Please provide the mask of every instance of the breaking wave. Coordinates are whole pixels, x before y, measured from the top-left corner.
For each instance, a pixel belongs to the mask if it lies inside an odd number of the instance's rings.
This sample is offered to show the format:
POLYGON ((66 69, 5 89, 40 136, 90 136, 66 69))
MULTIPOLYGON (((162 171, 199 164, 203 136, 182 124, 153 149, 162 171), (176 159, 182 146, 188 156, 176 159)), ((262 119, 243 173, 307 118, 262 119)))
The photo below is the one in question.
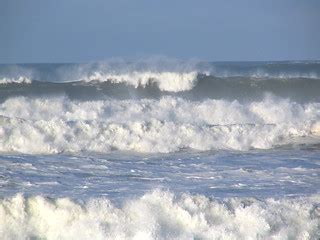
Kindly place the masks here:
POLYGON ((296 63, 292 62, 258 63, 184 63, 171 61, 151 63, 127 63, 64 64, 4 65, 0 66, 0 142, 0 152, 44 153, 79 152, 85 151, 106 152, 117 150, 152 153, 159 152, 175 152, 184 149, 192 149, 200 151, 227 149, 236 150, 267 149, 285 146, 319 144, 320 100, 320 62, 296 63))
POLYGON ((3 84, 0 84, 0 102, 12 97, 19 96, 44 96, 67 95, 70 99, 87 100, 93 100, 109 98, 120 99, 135 99, 152 98, 156 99, 165 96, 174 96, 194 100, 216 99, 235 100, 261 100, 266 93, 271 93, 276 96, 302 102, 320 102, 320 79, 307 79, 301 78, 295 79, 265 79, 237 77, 219 78, 207 75, 200 75, 195 72, 187 73, 153 73, 149 73, 126 75, 105 76, 95 75, 90 77, 86 80, 75 82, 67 82, 59 83, 35 81, 23 78, 3 80, 3 84))
POLYGON ((81 204, 66 198, 48 199, 40 196, 30 197, 25 197, 18 195, 0 201, 0 239, 7 239, 280 239, 319 239, 320 213, 320 197, 317 195, 309 197, 303 197, 296 199, 272 199, 260 200, 252 198, 233 198, 220 201, 208 198, 204 196, 184 194, 177 196, 169 192, 156 190, 141 197, 127 201, 119 207, 115 206, 106 198, 93 199, 81 204))
POLYGON ((193 149, 201 151, 224 149, 239 150, 262 149, 268 149, 289 144, 319 143, 320 103, 299 104, 286 99, 281 99, 270 96, 266 96, 263 101, 256 101, 248 103, 241 103, 237 101, 218 100, 192 101, 175 97, 164 97, 160 99, 123 100, 75 101, 63 96, 51 98, 33 98, 21 97, 11 98, 0 104, 0 152, 42 153, 47 154, 53 153, 91 151, 98 152, 108 152, 116 150, 133 151, 150 153, 163 152, 174 152, 183 149, 193 149))
POLYGON ((189 91, 195 87, 199 81, 207 80, 209 79, 215 81, 219 78, 220 82, 236 78, 241 81, 246 80, 252 85, 258 80, 271 79, 283 82, 294 78, 293 84, 298 79, 300 86, 306 79, 313 83, 320 78, 320 62, 269 62, 219 63, 197 62, 193 61, 185 62, 170 60, 157 60, 148 62, 127 62, 121 61, 86 64, 32 64, 10 65, 0 65, 0 85, 12 83, 29 83, 33 82, 52 83, 96 83, 107 82, 117 84, 123 84, 135 87, 146 87, 152 85, 156 85, 162 91, 174 92, 189 91))
POLYGON ((136 88, 140 86, 144 87, 148 85, 157 84, 157 85, 161 91, 166 91, 175 92, 191 90, 195 84, 197 78, 198 72, 175 73, 177 72, 138 72, 134 71, 127 74, 105 74, 98 72, 96 72, 83 80, 86 82, 90 82, 95 81, 101 82, 122 83, 133 86, 136 88))
POLYGON ((0 79, 0 85, 17 84, 31 84, 32 82, 32 80, 31 79, 26 77, 20 76, 21 77, 13 78, 4 78, 0 79))

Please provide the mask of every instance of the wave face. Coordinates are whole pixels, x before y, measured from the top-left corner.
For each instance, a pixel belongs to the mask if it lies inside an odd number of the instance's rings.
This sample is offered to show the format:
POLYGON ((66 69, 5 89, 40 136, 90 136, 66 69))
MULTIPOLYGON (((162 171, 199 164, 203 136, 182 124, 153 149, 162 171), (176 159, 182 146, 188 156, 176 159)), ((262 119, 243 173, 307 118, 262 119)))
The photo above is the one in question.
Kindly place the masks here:
POLYGON ((69 98, 83 99, 96 99, 108 97, 121 99, 144 98, 157 98, 167 95, 176 96, 196 100, 200 100, 208 98, 214 99, 243 100, 261 100, 266 91, 277 96, 299 101, 320 101, 319 93, 320 85, 320 62, 308 62, 294 63, 290 62, 270 63, 206 63, 160 62, 140 63, 110 62, 112 63, 88 64, 40 64, 18 65, 0 65, 0 101, 13 96, 25 96, 66 94, 69 98))
POLYGON ((198 151, 267 149, 295 145, 310 145, 315 146, 319 145, 320 105, 320 62, 242 63, 216 63, 174 62, 127 63, 123 62, 92 64, 49 64, 27 65, 1 65, 0 70, 0 152, 40 153, 45 154, 68 152, 108 152, 116 150, 151 153, 162 152, 166 153, 179 151, 183 149, 193 149, 198 151))
POLYGON ((0 201, 0 239, 280 239, 319 239, 320 209, 318 203, 320 199, 319 196, 314 196, 292 200, 288 199, 277 200, 273 199, 268 199, 261 201, 254 199, 244 199, 234 198, 221 202, 199 195, 191 195, 185 194, 179 197, 169 192, 154 191, 139 198, 128 201, 119 208, 106 199, 93 199, 83 204, 76 203, 66 198, 52 199, 47 199, 39 196, 27 198, 20 195, 0 201))

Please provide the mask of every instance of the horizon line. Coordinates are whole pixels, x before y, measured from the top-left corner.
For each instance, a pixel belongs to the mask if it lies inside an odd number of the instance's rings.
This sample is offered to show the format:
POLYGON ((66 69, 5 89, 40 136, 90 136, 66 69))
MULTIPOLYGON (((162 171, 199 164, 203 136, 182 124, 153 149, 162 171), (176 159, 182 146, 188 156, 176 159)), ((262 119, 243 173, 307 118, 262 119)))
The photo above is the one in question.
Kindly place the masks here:
MULTIPOLYGON (((304 59, 276 60, 198 60, 190 58, 191 59, 176 59, 168 58, 168 61, 173 60, 174 60, 178 62, 182 62, 195 61, 201 63, 256 63, 277 62, 281 63, 290 62, 320 62, 320 58, 318 59, 304 59)), ((117 62, 118 58, 112 58, 103 60, 83 61, 78 61, 70 62, 72 61, 51 62, 0 62, 0 65, 20 65, 26 64, 24 65, 39 64, 87 64, 94 63, 113 62, 117 62)), ((142 62, 146 61, 147 62, 151 60, 149 59, 143 60, 139 59, 135 60, 129 60, 119 58, 127 63, 142 62)))

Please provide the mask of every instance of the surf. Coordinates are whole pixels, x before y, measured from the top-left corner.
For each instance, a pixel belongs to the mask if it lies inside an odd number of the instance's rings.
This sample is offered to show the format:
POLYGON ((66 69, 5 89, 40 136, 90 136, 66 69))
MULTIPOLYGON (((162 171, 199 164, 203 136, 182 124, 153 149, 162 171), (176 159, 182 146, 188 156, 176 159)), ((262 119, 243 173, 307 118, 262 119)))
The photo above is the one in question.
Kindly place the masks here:
POLYGON ((115 150, 151 153, 166 153, 175 152, 185 149, 193 149, 198 151, 219 150, 234 150, 247 151, 251 149, 272 149, 290 144, 297 145, 312 145, 318 143, 320 117, 319 112, 319 103, 298 104, 289 100, 267 95, 263 100, 246 103, 235 101, 208 99, 204 101, 192 101, 182 98, 168 96, 157 99, 115 100, 117 99, 84 101, 72 100, 65 96, 58 96, 50 98, 19 97, 11 98, 0 104, 0 137, 0 152, 17 152, 35 154, 50 154, 66 152, 80 152, 87 151, 107 153, 115 150))
POLYGON ((199 238, 220 239, 271 238, 275 239, 296 238, 306 238, 315 239, 319 237, 318 227, 319 223, 319 195, 294 199, 285 198, 278 200, 271 198, 264 200, 252 198, 232 198, 221 201, 199 195, 184 194, 179 196, 167 191, 155 190, 145 194, 141 197, 128 200, 122 205, 117 207, 105 198, 95 198, 83 203, 79 203, 66 198, 49 199, 41 196, 25 197, 21 194, 8 198, 0 200, 0 238, 5 239, 47 238, 76 239, 113 239, 117 238, 126 239, 166 239, 170 238, 181 239, 199 238))

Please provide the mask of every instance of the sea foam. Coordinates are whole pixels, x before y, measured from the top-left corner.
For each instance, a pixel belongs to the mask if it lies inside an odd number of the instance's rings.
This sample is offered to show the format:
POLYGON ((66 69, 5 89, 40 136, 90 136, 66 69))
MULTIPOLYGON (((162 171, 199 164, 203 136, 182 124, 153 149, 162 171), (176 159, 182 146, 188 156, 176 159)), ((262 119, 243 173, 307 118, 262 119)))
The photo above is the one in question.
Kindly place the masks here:
POLYGON ((0 200, 0 239, 82 239, 280 239, 319 239, 320 210, 319 205, 320 199, 318 195, 296 199, 273 199, 259 200, 252 198, 233 198, 222 201, 213 200, 201 195, 184 194, 177 196, 169 192, 156 190, 136 199, 128 200, 118 208, 107 199, 103 198, 93 199, 81 204, 74 202, 67 198, 49 199, 39 196, 26 198, 19 194, 11 198, 0 200))
POLYGON ((182 91, 191 90, 196 82, 198 73, 196 71, 186 72, 158 72, 144 71, 142 72, 134 71, 129 73, 115 74, 108 74, 100 72, 96 72, 89 76, 84 79, 87 82, 97 81, 100 82, 123 83, 136 87, 140 86, 144 87, 151 84, 157 84, 160 90, 164 91, 177 92, 182 91))
POLYGON ((1 78, 0 81, 0 85, 5 84, 31 84, 32 82, 32 80, 30 78, 22 76, 15 78, 1 78))
POLYGON ((115 150, 133 151, 150 153, 163 152, 174 152, 183 149, 193 149, 201 151, 224 149, 238 150, 267 149, 289 144, 304 144, 306 140, 318 141, 317 132, 317 127, 320 121, 319 103, 298 104, 287 99, 281 99, 268 96, 262 101, 243 103, 237 101, 217 100, 194 101, 173 97, 164 97, 159 100, 150 99, 134 100, 120 100, 75 101, 65 97, 40 98, 17 97, 8 99, 0 105, 0 151, 7 152, 40 153, 79 152, 83 151, 108 152, 115 150))

